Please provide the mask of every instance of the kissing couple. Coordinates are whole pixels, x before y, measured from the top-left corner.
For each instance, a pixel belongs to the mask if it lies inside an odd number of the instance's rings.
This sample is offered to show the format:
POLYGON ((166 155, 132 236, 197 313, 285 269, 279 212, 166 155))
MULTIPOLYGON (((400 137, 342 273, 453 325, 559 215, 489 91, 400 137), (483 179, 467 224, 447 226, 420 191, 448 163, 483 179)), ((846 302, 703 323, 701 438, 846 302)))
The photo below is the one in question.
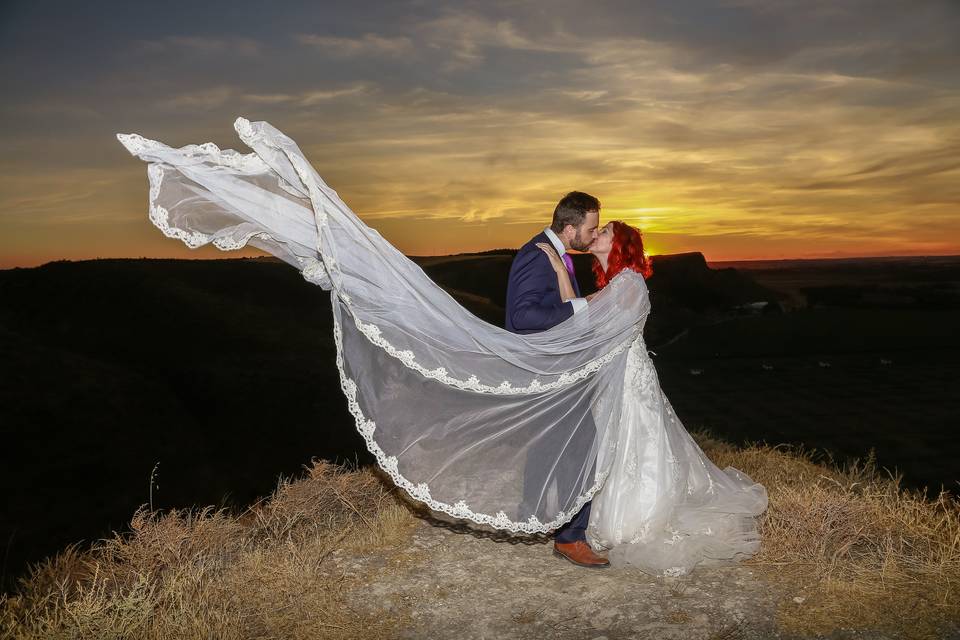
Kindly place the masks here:
MULTIPOLYGON (((267 123, 238 118, 234 128, 252 152, 244 154, 208 143, 174 148, 135 134, 117 134, 126 149, 148 163, 150 221, 165 234, 193 248, 209 244, 228 251, 252 245, 294 266, 309 281, 329 291, 340 386, 357 429, 379 465, 399 487, 434 511, 480 526, 521 534, 554 533, 554 551, 582 567, 632 566, 656 576, 683 576, 696 566, 732 563, 755 554, 760 544, 756 519, 767 507, 766 489, 735 468, 714 466, 685 429, 664 394, 642 336, 651 303, 644 278, 651 274, 639 230, 617 220, 599 227, 600 203, 594 196, 574 191, 559 200, 548 227, 519 250, 509 272, 505 329, 488 324, 465 309, 374 229, 366 225, 322 179, 293 140, 267 123), (581 298, 569 250, 590 251, 598 292, 581 298)), ((316 393, 330 392, 318 380, 316 393)))

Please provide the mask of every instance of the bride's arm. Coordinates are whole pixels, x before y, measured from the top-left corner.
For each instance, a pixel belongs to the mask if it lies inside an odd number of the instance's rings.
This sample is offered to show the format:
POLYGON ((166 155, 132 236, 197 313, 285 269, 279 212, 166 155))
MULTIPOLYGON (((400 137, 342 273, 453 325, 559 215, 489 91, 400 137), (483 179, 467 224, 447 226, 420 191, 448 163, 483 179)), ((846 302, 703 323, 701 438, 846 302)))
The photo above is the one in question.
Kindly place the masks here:
POLYGON ((564 263, 554 249, 545 243, 537 243, 537 245, 547 256, 557 275, 560 294, 562 300, 567 301, 577 297, 572 285, 569 274, 564 263))

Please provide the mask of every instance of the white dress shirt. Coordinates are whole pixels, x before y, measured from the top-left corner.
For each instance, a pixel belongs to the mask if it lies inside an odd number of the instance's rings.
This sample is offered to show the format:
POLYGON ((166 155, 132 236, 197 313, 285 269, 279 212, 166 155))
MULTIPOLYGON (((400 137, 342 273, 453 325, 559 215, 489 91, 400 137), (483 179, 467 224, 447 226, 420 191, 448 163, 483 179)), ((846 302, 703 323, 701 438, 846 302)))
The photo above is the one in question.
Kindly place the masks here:
MULTIPOLYGON (((566 250, 562 242, 556 234, 548 226, 544 231, 544 232, 562 259, 565 254, 566 250)), ((579 298, 572 298, 568 300, 573 306, 574 314, 579 312, 587 307, 587 300, 581 297, 579 298)))

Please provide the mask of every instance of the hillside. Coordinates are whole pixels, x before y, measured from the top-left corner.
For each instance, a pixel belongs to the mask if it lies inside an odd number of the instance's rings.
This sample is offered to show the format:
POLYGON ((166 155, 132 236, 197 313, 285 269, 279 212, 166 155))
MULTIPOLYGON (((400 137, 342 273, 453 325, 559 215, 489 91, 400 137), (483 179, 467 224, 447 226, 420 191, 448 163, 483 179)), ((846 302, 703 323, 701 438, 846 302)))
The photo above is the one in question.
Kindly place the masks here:
MULTIPOLYGON (((729 311, 740 305, 760 301, 776 301, 782 294, 758 284, 747 275, 733 268, 711 269, 701 253, 653 256, 654 273, 648 284, 658 312, 650 320, 647 337, 655 343, 691 325, 703 323, 707 317, 729 311)), ((505 251, 501 253, 470 254, 415 259, 429 276, 450 292, 466 307, 489 322, 502 326, 505 304, 507 279, 514 252, 505 251)), ((591 266, 593 259, 590 255, 574 255, 574 264, 583 295, 595 291, 591 266)))
POLYGON ((960 256, 920 256, 878 258, 723 262, 711 265, 718 269, 735 268, 760 283, 783 293, 787 298, 802 306, 819 306, 840 305, 859 308, 940 309, 960 309, 960 287, 958 283, 960 256))
POLYGON ((340 427, 352 424, 335 377, 329 297, 285 265, 262 261, 100 260, 52 263, 39 268, 0 271, 0 369, 0 431, 6 446, 0 448, 0 489, 5 497, 0 508, 0 536, 6 542, 5 586, 31 561, 76 540, 91 539, 123 525, 131 512, 149 498, 151 469, 159 461, 159 489, 153 492, 155 506, 164 508, 203 504, 245 504, 270 491, 278 474, 293 474, 316 453, 332 460, 366 460, 361 440, 354 430, 340 427))
MULTIPOLYGON (((3 589, 10 589, 26 565, 75 541, 95 539, 125 525, 131 513, 150 499, 157 510, 211 504, 239 508, 270 492, 279 474, 293 475, 313 458, 364 463, 370 459, 354 429, 335 376, 328 296, 285 264, 271 259, 212 260, 105 260, 51 263, 37 268, 0 271, 0 433, 6 446, 0 448, 0 539, 4 540, 3 589)), ((760 292, 750 278, 708 269, 699 254, 655 259, 657 273, 650 282, 655 307, 646 332, 662 384, 687 427, 706 428, 733 441, 793 442, 831 451, 840 460, 876 451, 878 465, 901 469, 906 487, 954 488, 958 442, 944 426, 960 420, 958 313, 948 310, 826 308, 783 314, 746 315, 722 306, 752 301, 760 292)), ((418 259, 429 274, 480 315, 499 322, 510 252, 418 259)), ((588 264, 578 260, 580 282, 589 282, 588 264)))

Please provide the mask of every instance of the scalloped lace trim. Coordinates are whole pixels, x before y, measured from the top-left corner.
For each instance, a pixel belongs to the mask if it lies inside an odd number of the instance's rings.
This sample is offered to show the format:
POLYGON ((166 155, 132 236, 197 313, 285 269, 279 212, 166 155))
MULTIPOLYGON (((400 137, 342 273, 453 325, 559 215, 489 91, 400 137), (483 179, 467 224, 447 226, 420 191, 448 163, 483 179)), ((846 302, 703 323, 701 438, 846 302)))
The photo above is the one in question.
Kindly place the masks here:
POLYGON ((192 159, 207 160, 233 168, 245 171, 262 171, 270 168, 255 152, 243 154, 231 149, 221 150, 216 144, 209 142, 198 145, 192 144, 175 149, 163 143, 142 137, 138 134, 117 134, 118 140, 133 154, 138 154, 150 151, 175 150, 192 159))
MULTIPOLYGON (((169 211, 156 203, 164 175, 162 166, 155 162, 149 162, 148 166, 149 190, 149 220, 167 237, 180 240, 192 250, 210 243, 222 251, 238 250, 245 247, 253 237, 282 242, 267 232, 252 232, 236 240, 216 237, 196 231, 188 231, 169 225, 169 211)), ((244 155, 231 150, 220 150, 214 143, 205 143, 200 145, 188 145, 177 150, 193 157, 198 157, 238 169, 262 171, 270 168, 254 153, 244 155)), ((313 258, 296 256, 304 279, 310 282, 326 288, 330 288, 330 279, 325 265, 320 261, 313 258)), ((134 154, 161 149, 169 149, 168 145, 134 134, 117 134, 118 139, 134 154)))
POLYGON ((157 227, 168 237, 179 239, 191 248, 197 248, 209 243, 224 251, 244 248, 251 237, 259 237, 267 239, 274 239, 271 235, 265 232, 252 232, 235 241, 224 238, 219 238, 196 231, 187 231, 169 225, 169 212, 163 207, 156 204, 163 178, 163 169, 157 164, 151 162, 148 166, 148 172, 150 185, 149 200, 149 217, 152 223, 157 227))
POLYGON ((234 123, 234 129, 236 130, 242 141, 252 147, 249 143, 254 140, 255 134, 251 124, 248 119, 241 117, 237 117, 234 123))
MULTIPOLYGON (((608 353, 588 363, 579 369, 560 374, 557 380, 547 383, 542 383, 535 377, 527 387, 513 387, 509 381, 504 381, 497 386, 485 385, 474 375, 465 380, 451 377, 445 368, 428 369, 419 364, 412 350, 399 350, 382 337, 380 328, 374 324, 361 321, 357 315, 351 312, 357 327, 373 344, 381 348, 389 355, 399 360, 407 367, 419 373, 426 378, 436 380, 450 386, 465 390, 498 395, 514 395, 538 393, 548 391, 570 385, 585 378, 600 369, 629 347, 636 339, 630 338, 620 344, 608 353)), ((349 305, 349 297, 345 302, 349 305)))
POLYGON ((334 316, 334 336, 336 347, 336 363, 340 377, 342 390, 348 401, 348 408, 355 420, 358 431, 364 439, 368 449, 376 458, 379 465, 391 478, 397 486, 402 488, 413 498, 425 504, 434 511, 442 512, 457 518, 466 519, 478 524, 491 526, 496 529, 525 534, 547 533, 570 521, 579 511, 602 487, 609 471, 598 473, 596 482, 587 492, 577 498, 570 512, 559 511, 554 520, 542 524, 534 515, 524 522, 511 521, 502 510, 493 516, 488 514, 474 512, 464 500, 451 504, 432 499, 427 483, 413 484, 398 471, 398 459, 394 456, 387 456, 374 439, 375 423, 364 416, 357 399, 357 385, 345 374, 342 346, 342 331, 339 323, 334 316))
MULTIPOLYGON (((349 307, 356 326, 370 342, 381 348, 389 355, 401 361, 404 365, 425 377, 460 389, 497 395, 516 395, 540 393, 567 386, 579 381, 598 371, 635 343, 639 343, 642 350, 646 355, 646 347, 641 333, 634 337, 626 339, 606 354, 589 362, 579 369, 560 374, 554 382, 542 383, 535 377, 526 387, 513 387, 510 381, 504 381, 496 386, 484 384, 474 374, 465 380, 450 376, 445 367, 440 366, 434 369, 428 369, 416 361, 416 356, 412 350, 400 350, 395 347, 381 335, 381 330, 376 324, 362 322, 356 313, 352 313, 351 297, 344 293, 340 293, 341 300, 349 307)), ((618 275, 609 286, 618 286, 622 281, 618 275)), ((333 257, 328 258, 333 264, 333 257)))

